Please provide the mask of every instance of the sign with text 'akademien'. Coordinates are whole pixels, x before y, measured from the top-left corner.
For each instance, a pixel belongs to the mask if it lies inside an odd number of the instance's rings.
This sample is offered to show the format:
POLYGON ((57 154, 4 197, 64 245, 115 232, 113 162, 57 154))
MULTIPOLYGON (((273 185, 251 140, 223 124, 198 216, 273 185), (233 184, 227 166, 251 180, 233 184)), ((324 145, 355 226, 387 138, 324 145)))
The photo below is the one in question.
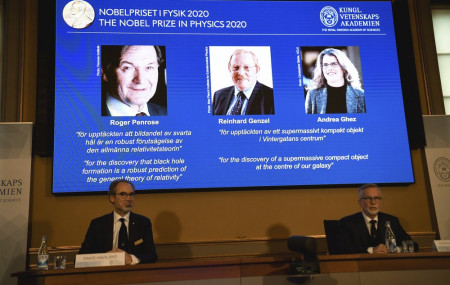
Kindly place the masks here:
POLYGON ((17 284, 15 278, 10 277, 11 273, 25 270, 26 262, 28 229, 29 213, 31 166, 32 132, 33 123, 0 123, 0 235, 1 239, 0 248, 0 284, 4 285, 17 284))

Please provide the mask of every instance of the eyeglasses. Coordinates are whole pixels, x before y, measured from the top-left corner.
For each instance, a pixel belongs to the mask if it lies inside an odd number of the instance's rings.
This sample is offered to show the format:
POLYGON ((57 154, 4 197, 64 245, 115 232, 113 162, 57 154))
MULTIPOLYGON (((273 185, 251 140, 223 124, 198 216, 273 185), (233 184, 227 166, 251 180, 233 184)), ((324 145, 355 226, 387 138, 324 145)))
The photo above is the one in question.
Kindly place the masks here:
POLYGON ((359 198, 362 200, 366 202, 370 202, 368 201, 373 202, 371 201, 380 202, 382 199, 382 197, 377 196, 375 197, 365 197, 359 198))
POLYGON ((246 66, 233 65, 232 67, 231 65, 231 70, 234 72, 236 72, 240 70, 242 67, 244 70, 244 71, 248 72, 254 69, 256 67, 254 66, 248 66, 244 65, 246 66))
POLYGON ((123 199, 129 198, 133 198, 135 197, 135 193, 133 191, 132 193, 120 192, 121 193, 117 193, 115 194, 119 196, 123 199))
POLYGON ((339 63, 337 62, 333 62, 331 63, 325 63, 322 65, 324 69, 325 68, 335 68, 339 66, 339 63))

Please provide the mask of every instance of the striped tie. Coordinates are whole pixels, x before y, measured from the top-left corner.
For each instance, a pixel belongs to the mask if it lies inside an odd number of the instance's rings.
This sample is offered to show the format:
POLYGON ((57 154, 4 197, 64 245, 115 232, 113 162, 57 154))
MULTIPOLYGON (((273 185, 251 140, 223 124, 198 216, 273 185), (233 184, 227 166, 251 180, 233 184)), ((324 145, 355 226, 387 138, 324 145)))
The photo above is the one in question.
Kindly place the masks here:
POLYGON ((241 115, 242 108, 245 98, 245 96, 243 92, 242 91, 237 94, 238 99, 233 107, 231 111, 231 115, 241 115))

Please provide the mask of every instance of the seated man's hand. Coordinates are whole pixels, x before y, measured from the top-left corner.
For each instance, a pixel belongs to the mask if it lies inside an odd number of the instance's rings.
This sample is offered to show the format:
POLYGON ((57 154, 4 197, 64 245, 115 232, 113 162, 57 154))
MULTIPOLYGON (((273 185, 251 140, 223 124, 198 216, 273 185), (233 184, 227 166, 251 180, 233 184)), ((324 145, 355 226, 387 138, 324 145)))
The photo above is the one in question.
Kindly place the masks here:
POLYGON ((385 244, 379 244, 379 245, 373 248, 373 252, 374 254, 377 253, 387 253, 387 249, 385 244))
POLYGON ((114 249, 109 252, 125 252, 125 263, 126 265, 130 265, 132 263, 132 259, 131 255, 124 251, 124 250, 117 248, 114 249))

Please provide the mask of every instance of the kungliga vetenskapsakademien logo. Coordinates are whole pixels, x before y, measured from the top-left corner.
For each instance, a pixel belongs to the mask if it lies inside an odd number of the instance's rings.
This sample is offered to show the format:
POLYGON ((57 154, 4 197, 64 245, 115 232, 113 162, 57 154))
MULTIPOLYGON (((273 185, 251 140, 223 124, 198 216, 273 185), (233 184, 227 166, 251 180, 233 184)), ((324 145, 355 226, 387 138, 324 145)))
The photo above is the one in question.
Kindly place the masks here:
POLYGON ((450 160, 444 157, 439 157, 441 158, 436 159, 434 163, 434 170, 435 174, 441 181, 448 182, 450 181, 450 160))
POLYGON ((325 6, 320 12, 320 19, 323 24, 327 27, 332 27, 336 25, 338 21, 338 14, 336 10, 333 7, 329 6, 325 6))

